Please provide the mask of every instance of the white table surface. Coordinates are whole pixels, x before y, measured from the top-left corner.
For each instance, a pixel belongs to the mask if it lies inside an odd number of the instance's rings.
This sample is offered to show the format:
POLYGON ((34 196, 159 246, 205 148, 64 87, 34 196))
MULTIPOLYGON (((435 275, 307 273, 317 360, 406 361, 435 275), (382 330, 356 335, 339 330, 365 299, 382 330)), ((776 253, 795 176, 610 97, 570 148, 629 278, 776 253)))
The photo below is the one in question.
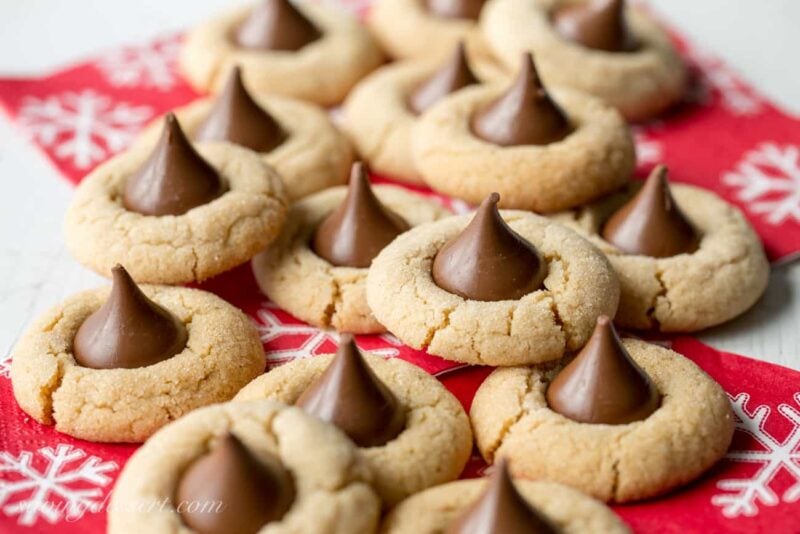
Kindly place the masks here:
MULTIPOLYGON (((0 118, 0 333, 0 360, 8 355, 22 331, 36 315, 76 291, 104 283, 102 279, 84 269, 71 258, 63 244, 61 222, 73 188, 14 130, 5 118, 0 118)), ((231 0, 69 0, 0 0, 0 76, 37 74, 119 44, 143 41, 154 35, 184 28, 234 4, 231 0)), ((698 44, 719 55, 786 111, 800 117, 800 78, 795 51, 800 50, 800 3, 796 0, 771 0, 762 3, 749 0, 650 0, 654 9, 698 44)), ((702 334, 700 339, 716 347, 800 369, 800 261, 773 268, 771 283, 763 299, 743 317, 702 334)))

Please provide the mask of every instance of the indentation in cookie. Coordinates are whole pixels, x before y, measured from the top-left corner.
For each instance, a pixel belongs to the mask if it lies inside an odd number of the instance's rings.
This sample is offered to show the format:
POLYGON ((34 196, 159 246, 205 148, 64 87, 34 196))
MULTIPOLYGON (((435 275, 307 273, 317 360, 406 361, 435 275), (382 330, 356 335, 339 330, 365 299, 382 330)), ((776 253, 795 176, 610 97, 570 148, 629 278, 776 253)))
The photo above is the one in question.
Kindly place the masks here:
POLYGON ((511 229, 501 216, 497 207, 500 197, 496 192, 485 199, 466 228, 458 235, 447 242, 436 255, 432 267, 433 280, 441 288, 468 299, 484 301, 516 300, 527 294, 540 289, 548 271, 546 262, 537 249, 533 245, 511 229))
POLYGON ((175 496, 177 510, 185 524, 199 534, 255 533, 268 523, 279 521, 291 506, 295 498, 294 481, 277 456, 263 454, 257 459, 235 435, 229 433, 214 445, 211 451, 197 459, 189 466, 178 483, 175 496))
POLYGON ((367 268, 380 251, 400 234, 409 229, 410 225, 401 217, 385 206, 377 197, 370 186, 365 165, 359 161, 353 165, 347 195, 339 207, 318 226, 313 237, 313 249, 315 253, 334 265, 362 268, 367 268))
POLYGON ((217 98, 213 107, 204 121, 199 127, 194 137, 199 141, 228 141, 261 153, 268 153, 283 143, 288 137, 278 122, 264 109, 256 103, 244 85, 241 76, 241 68, 237 66, 232 69, 224 88, 217 98))
POLYGON ((659 408, 660 396, 650 377, 634 362, 621 342, 611 320, 606 316, 600 316, 592 336, 575 358, 559 372, 549 385, 546 392, 547 403, 551 409, 575 421, 594 424, 624 424, 645 419, 659 408))
POLYGON ((80 366, 97 369, 128 369, 148 366, 170 358, 184 349, 188 338, 187 330, 183 323, 173 314, 147 297, 120 264, 112 269, 113 284, 111 292, 105 303, 82 323, 75 336, 73 343, 73 356, 80 366))
POLYGON ((538 74, 531 53, 525 53, 522 57, 521 66, 516 79, 504 93, 484 107, 476 112, 472 119, 471 126, 473 133, 483 140, 502 146, 537 145, 544 145, 560 141, 573 130, 565 113, 549 95, 538 74))
POLYGON ((212 166, 196 151, 187 138, 174 115, 170 113, 165 116, 164 126, 160 139, 148 158, 134 174, 127 179, 124 190, 123 203, 126 209, 146 215, 158 216, 171 215, 181 215, 194 208, 210 202, 223 194, 227 188, 216 169, 212 166))

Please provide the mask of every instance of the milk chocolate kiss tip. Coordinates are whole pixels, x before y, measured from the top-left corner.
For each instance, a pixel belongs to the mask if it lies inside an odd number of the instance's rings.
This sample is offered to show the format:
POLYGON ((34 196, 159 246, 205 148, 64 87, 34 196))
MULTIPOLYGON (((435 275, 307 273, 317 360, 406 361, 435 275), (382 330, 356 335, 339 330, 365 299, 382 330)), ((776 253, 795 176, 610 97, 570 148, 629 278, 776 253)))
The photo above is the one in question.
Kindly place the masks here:
POLYGON ((350 335, 343 335, 337 353, 327 368, 304 392, 295 404, 311 414, 340 428, 360 447, 381 446, 395 438, 405 428, 405 414, 403 408, 390 390, 375 374, 369 366, 350 335))
POLYGON ((428 12, 439 17, 448 18, 478 20, 482 8, 486 0, 425 0, 425 4, 428 12))
POLYGON ((663 258, 696 251, 700 243, 700 235, 676 203, 671 193, 667 177, 667 168, 663 165, 659 165, 652 172, 645 183, 635 196, 613 214, 603 226, 601 234, 604 239, 624 252, 630 254, 636 254, 659 258, 663 258))
POLYGON ((128 210, 151 216, 180 215, 196 207, 210 202, 220 196, 225 190, 224 183, 215 169, 199 155, 187 138, 174 115, 170 113, 165 117, 163 130, 158 142, 148 158, 133 175, 127 179, 123 195, 123 204, 128 210))
POLYGON ((482 495, 457 518, 446 530, 445 534, 555 534, 558 530, 547 518, 530 505, 515 487, 505 460, 499 460, 482 495))
POLYGON ((435 283, 443 289, 467 299, 482 301, 517 300, 527 294, 540 289, 547 274, 546 262, 534 246, 511 229, 502 218, 498 210, 499 195, 493 192, 481 204, 470 222, 462 232, 448 241, 435 256, 432 267, 432 276, 435 283))
POLYGON ((551 99, 540 79, 535 66, 532 54, 526 52, 522 57, 521 68, 514 82, 503 94, 475 113, 471 122, 472 131, 477 137, 494 144, 502 146, 535 145, 544 145, 560 141, 572 131, 569 121, 562 109, 551 99))
POLYGON ((248 16, 236 30, 233 37, 236 44, 244 48, 266 50, 273 50, 296 51, 322 37, 321 31, 299 10, 288 0, 262 0, 254 8, 248 16))
POLYGON ((231 71, 223 91, 218 95, 212 109, 194 137, 200 141, 228 141, 261 153, 268 153, 285 141, 286 135, 282 128, 270 114, 256 103, 243 84, 240 67, 236 66, 231 71))
POLYGON ((633 52, 639 48, 639 43, 626 22, 625 9, 625 2, 621 0, 591 0, 583 3, 565 5, 552 14, 552 22, 557 32, 567 39, 588 48, 610 52, 633 52))
POLYGON ((174 498, 183 522, 199 534, 255 534, 266 524, 281 519, 295 500, 295 488, 291 475, 282 465, 279 458, 271 455, 267 458, 256 458, 233 434, 227 434, 213 445, 210 451, 189 465, 179 482, 174 498))
POLYGON ((170 358, 185 348, 188 334, 184 324, 170 312, 154 302, 143 293, 123 267, 117 265, 112 270, 112 289, 105 303, 82 323, 73 339, 73 356, 79 365, 93 369, 136 368, 148 366, 170 358))
POLYGON ((605 316, 600 316, 589 340, 574 359, 557 374, 546 390, 546 399, 551 409, 575 421, 594 424, 624 424, 645 419, 660 406, 660 396, 650 377, 634 362, 621 342, 611 320, 605 316))
POLYGON ((408 106, 412 112, 419 115, 445 96, 465 87, 479 82, 470 68, 467 60, 463 42, 459 42, 451 58, 432 75, 416 87, 408 97, 408 106))
POLYGON ((344 201, 329 215, 323 220, 314 233, 312 247, 316 254, 336 266, 367 268, 380 251, 399 235, 409 229, 410 225, 401 217, 382 204, 373 191, 370 185, 366 166, 361 162, 355 162, 352 168, 348 190, 344 201))

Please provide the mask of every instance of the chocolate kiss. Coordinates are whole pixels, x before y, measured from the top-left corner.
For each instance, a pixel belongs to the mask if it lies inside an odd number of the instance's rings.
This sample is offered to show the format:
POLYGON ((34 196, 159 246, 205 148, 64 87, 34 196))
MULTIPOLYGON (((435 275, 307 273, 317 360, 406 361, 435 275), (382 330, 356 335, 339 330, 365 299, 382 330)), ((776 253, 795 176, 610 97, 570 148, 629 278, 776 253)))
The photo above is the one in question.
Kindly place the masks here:
POLYGON ((175 505, 185 524, 198 534, 255 534, 266 524, 280 519, 292 505, 295 497, 294 482, 278 458, 273 456, 265 460, 257 458, 231 433, 223 438, 206 454, 189 465, 179 482, 175 496, 175 505))
POLYGON ((480 83, 468 66, 463 42, 459 42, 457 48, 449 61, 448 61, 428 79, 414 89, 408 100, 409 107, 416 114, 420 114, 443 97, 469 85, 480 83))
POLYGON ((104 304, 81 324, 73 340, 73 356, 80 366, 97 369, 136 368, 148 366, 167 359, 181 352, 186 345, 188 335, 184 324, 170 312, 148 298, 139 288, 122 266, 118 265, 112 269, 113 283, 109 297, 104 304))
POLYGON ((547 388, 546 399, 551 409, 575 421, 596 424, 623 424, 645 419, 660 406, 660 396, 650 378, 632 359, 622 344, 610 319, 605 316, 600 316, 590 339, 573 360, 559 372, 547 388))
POLYGON ((198 141, 228 141, 261 153, 269 152, 281 144, 286 138, 284 131, 271 115, 257 104, 243 85, 240 67, 236 66, 232 71, 224 88, 217 98, 215 105, 195 136, 198 141))
POLYGON ((244 48, 266 50, 282 50, 291 51, 298 50, 308 44, 320 38, 322 34, 317 27, 288 0, 262 0, 236 30, 234 37, 237 44, 244 48))
POLYGON ((221 195, 224 191, 224 185, 217 171, 199 155, 189 142, 174 115, 170 112, 165 118, 164 128, 158 143, 149 157, 133 176, 127 179, 123 197, 123 203, 126 209, 146 215, 180 215, 195 207, 208 203, 221 195))
POLYGON ((516 300, 542 287, 542 283, 547 274, 547 266, 537 249, 511 229, 502 218, 497 207, 500 196, 493 192, 481 204, 467 227, 457 236, 448 241, 437 254, 433 262, 432 275, 435 283, 443 289, 468 299, 483 301, 516 300))
POLYGON ((571 129, 568 119, 562 110, 550 97, 540 80, 530 53, 524 53, 519 74, 509 89, 498 98, 476 113, 472 120, 472 130, 480 138, 500 146, 533 145, 544 145, 558 141, 570 133, 571 129))
POLYGON ((394 395, 373 372, 359 351, 351 335, 343 335, 337 353, 326 370, 304 391, 295 404, 321 420, 334 424, 342 430, 360 447, 380 446, 392 440, 405 428, 405 416, 402 407, 394 395))
POLYGON ((486 0, 425 0, 426 7, 428 12, 443 18, 452 18, 478 20, 482 8, 486 0))
POLYGON ((700 237, 672 197, 667 178, 667 168, 660 164, 652 172, 638 193, 610 217, 603 227, 602 238, 628 254, 636 254, 660 258, 694 252, 699 247, 700 237))
POLYGON ((520 495, 511 478, 507 463, 504 459, 498 462, 485 490, 479 499, 469 507, 445 530, 445 534, 555 534, 557 530, 550 521, 536 510, 520 495))
POLYGON ((625 0, 594 0, 588 2, 576 4, 569 4, 555 11, 552 17, 552 21, 557 31, 565 38, 589 48, 611 52, 628 52, 635 51, 638 47, 638 43, 628 26, 625 19, 625 0))
POLYGON ((356 162, 352 167, 348 191, 345 200, 318 226, 313 239, 313 249, 318 255, 334 265, 367 268, 380 251, 399 235, 411 227, 406 221, 383 205, 373 192, 368 181, 366 166, 360 162, 356 162))

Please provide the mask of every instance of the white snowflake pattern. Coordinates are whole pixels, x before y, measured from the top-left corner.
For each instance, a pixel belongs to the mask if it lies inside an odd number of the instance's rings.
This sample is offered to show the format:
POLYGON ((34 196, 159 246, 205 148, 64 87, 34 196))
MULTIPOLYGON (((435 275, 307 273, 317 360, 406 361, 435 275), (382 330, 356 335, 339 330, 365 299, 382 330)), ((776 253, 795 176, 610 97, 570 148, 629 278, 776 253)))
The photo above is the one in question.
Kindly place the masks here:
POLYGON ((637 165, 650 165, 658 163, 663 160, 663 146, 661 142, 653 138, 649 130, 639 126, 633 126, 632 129, 634 139, 636 155, 637 165))
POLYGON ((745 154, 734 172, 725 172, 722 177, 723 183, 734 188, 740 188, 735 197, 746 204, 748 210, 755 214, 762 215, 769 224, 779 225, 788 220, 800 223, 800 146, 790 145, 780 145, 766 141, 745 154))
POLYGON ((692 89, 691 100, 700 103, 707 103, 711 90, 719 94, 722 105, 731 113, 738 116, 749 116, 759 113, 763 107, 763 102, 739 78, 733 71, 718 58, 703 50, 695 49, 689 51, 689 58, 697 64, 701 71, 702 77, 692 89))
POLYGON ((151 88, 161 91, 168 91, 176 85, 178 78, 176 65, 181 45, 180 36, 173 36, 144 45, 121 47, 110 52, 95 63, 96 68, 100 70, 108 82, 115 87, 151 88))
MULTIPOLYGON (((729 451, 725 458, 730 461, 762 464, 752 478, 740 479, 725 479, 717 482, 717 488, 727 493, 712 496, 711 503, 721 508, 722 514, 730 518, 742 516, 756 516, 759 511, 759 504, 766 506, 777 506, 780 502, 791 503, 800 501, 800 412, 793 406, 783 403, 778 406, 778 411, 792 423, 792 429, 788 437, 782 442, 778 442, 765 428, 765 424, 770 414, 770 406, 760 405, 750 413, 747 409, 749 394, 741 393, 732 398, 732 406, 737 419, 735 428, 748 434, 762 446, 764 450, 737 450, 729 451), (771 486, 772 481, 781 470, 786 472, 793 477, 795 483, 778 496, 771 486)), ((800 392, 794 394, 794 402, 800 405, 800 392)))
POLYGON ((0 359, 0 377, 9 377, 10 375, 11 358, 10 354, 8 354, 0 359))
MULTIPOLYGON (((293 324, 282 321, 273 310, 278 309, 272 302, 263 304, 256 314, 258 320, 257 326, 262 343, 268 343, 277 341, 285 337, 299 337, 303 339, 300 345, 287 348, 273 349, 267 349, 266 354, 268 366, 274 366, 292 360, 309 358, 322 353, 320 349, 327 341, 337 346, 341 337, 335 330, 325 330, 302 323, 293 324)), ((391 347, 383 348, 369 348, 370 352, 386 357, 395 357, 399 355, 399 349, 391 347)), ((388 334, 383 334, 379 338, 391 345, 400 346, 399 340, 388 334)))
POLYGON ((46 468, 40 472, 32 464, 34 454, 25 450, 16 457, 5 451, 0 452, 0 472, 4 475, 0 483, 0 505, 4 514, 10 517, 17 517, 18 525, 33 526, 40 517, 53 524, 63 518, 74 520, 83 516, 86 511, 97 512, 103 508, 103 487, 112 482, 108 474, 119 468, 115 462, 105 462, 95 456, 86 457, 85 451, 70 445, 60 444, 56 448, 46 447, 38 449, 38 454, 48 462, 46 468), (9 474, 18 474, 20 479, 11 480, 9 474), (82 463, 75 465, 82 458, 82 463), (87 484, 95 486, 87 488, 87 484))
POLYGON ((76 167, 84 169, 114 153, 125 148, 153 112, 149 107, 132 105, 125 102, 116 103, 109 97, 90 89, 86 89, 79 92, 67 92, 42 98, 26 97, 19 112, 18 121, 29 136, 45 147, 51 148, 56 158, 70 161, 76 167))

